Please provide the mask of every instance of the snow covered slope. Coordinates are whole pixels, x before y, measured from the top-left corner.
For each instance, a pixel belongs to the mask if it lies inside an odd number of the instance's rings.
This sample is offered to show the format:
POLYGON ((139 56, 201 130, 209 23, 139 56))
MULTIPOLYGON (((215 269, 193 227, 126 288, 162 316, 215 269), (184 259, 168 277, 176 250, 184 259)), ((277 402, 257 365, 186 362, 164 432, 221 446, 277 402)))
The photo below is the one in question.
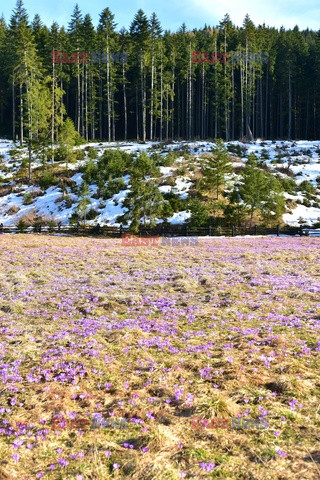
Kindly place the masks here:
MULTIPOLYGON (((294 195, 287 193, 286 198, 293 206, 292 211, 284 214, 283 219, 288 225, 298 225, 302 219, 310 226, 320 220, 320 141, 275 142, 259 140, 253 143, 247 144, 232 141, 227 144, 231 154, 234 158, 234 168, 242 166, 251 152, 263 159, 269 167, 280 175, 294 179, 298 186, 307 180, 317 188, 317 198, 310 201, 303 189, 294 195)), ((22 159, 27 158, 27 149, 17 149, 18 155, 10 155, 10 151, 17 148, 12 142, 0 139, 0 176, 2 183, 0 198, 0 222, 6 225, 15 225, 23 216, 34 214, 66 224, 77 207, 79 196, 68 187, 66 192, 70 198, 70 205, 65 205, 61 202, 62 190, 56 185, 44 190, 34 186, 29 186, 18 181, 17 175, 20 171, 22 159)), ((77 147, 87 151, 87 147, 95 148, 99 157, 107 149, 120 149, 129 153, 146 151, 148 155, 156 152, 165 157, 170 150, 189 153, 193 163, 199 164, 202 154, 210 151, 214 143, 207 141, 184 141, 161 145, 154 142, 141 143, 131 142, 107 143, 108 142, 90 143, 77 147)), ((125 212, 122 203, 130 189, 130 176, 123 177, 126 188, 104 201, 96 197, 97 185, 93 184, 89 185, 91 206, 97 213, 97 217, 91 223, 118 225, 117 217, 125 212)), ((174 193, 182 199, 188 198, 188 192, 192 184, 192 171, 179 175, 179 168, 182 163, 186 164, 184 157, 178 157, 171 167, 161 166, 162 183, 159 188, 162 193, 174 193)), ((82 183, 82 174, 78 170, 86 162, 86 158, 68 166, 75 174, 70 178, 79 187, 82 183)), ((189 218, 190 212, 183 210, 173 215, 167 220, 172 223, 182 223, 189 218)), ((32 169, 41 168, 42 162, 39 158, 33 158, 32 169)), ((230 186, 237 177, 234 173, 230 178, 230 186)), ((60 168, 64 166, 63 162, 59 164, 60 168)))

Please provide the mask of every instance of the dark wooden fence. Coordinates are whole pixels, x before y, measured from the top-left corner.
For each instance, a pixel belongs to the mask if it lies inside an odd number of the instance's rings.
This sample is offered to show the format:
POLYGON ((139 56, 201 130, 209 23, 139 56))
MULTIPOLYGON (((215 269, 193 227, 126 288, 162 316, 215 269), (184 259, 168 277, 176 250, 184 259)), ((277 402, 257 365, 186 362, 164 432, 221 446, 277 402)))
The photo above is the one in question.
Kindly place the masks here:
POLYGON ((133 234, 141 236, 181 236, 185 237, 194 236, 200 237, 207 236, 226 236, 231 237, 248 235, 252 236, 257 235, 274 235, 278 236, 283 235, 298 236, 320 236, 320 229, 301 227, 278 226, 274 228, 267 228, 259 226, 248 227, 242 226, 231 226, 223 227, 219 226, 193 227, 189 225, 164 225, 160 224, 155 227, 151 228, 141 226, 138 233, 133 232, 128 228, 122 227, 102 226, 98 225, 62 225, 58 226, 42 225, 38 225, 24 229, 19 228, 16 226, 0 226, 0 233, 29 233, 83 236, 94 236, 114 238, 120 238, 124 234, 133 234))

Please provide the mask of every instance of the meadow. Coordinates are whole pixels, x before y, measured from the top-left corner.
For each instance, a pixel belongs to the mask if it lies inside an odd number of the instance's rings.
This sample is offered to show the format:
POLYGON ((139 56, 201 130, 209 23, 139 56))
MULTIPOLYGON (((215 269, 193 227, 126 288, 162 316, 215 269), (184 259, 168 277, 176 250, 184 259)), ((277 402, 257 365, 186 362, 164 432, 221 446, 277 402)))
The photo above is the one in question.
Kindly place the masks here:
POLYGON ((120 240, 32 235, 0 235, 0 480, 97 480, 130 478, 134 480, 223 479, 263 480, 320 479, 320 366, 320 244, 318 238, 202 238, 197 246, 123 246, 120 240), (194 428, 194 418, 211 419, 259 419, 268 423, 266 429, 194 428), (100 418, 124 418, 129 428, 88 428, 74 421, 73 428, 66 428, 66 421, 93 417, 100 418), (60 414, 61 425, 51 419, 60 414))

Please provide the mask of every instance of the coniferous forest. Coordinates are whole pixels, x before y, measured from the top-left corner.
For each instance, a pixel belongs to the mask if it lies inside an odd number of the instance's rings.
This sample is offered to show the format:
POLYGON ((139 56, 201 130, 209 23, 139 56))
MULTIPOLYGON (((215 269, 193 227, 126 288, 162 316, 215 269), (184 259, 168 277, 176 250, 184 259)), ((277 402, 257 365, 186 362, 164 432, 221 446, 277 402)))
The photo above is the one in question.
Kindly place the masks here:
POLYGON ((189 29, 183 23, 177 32, 164 30, 154 12, 149 19, 141 9, 135 15, 128 30, 117 24, 115 15, 107 7, 101 12, 98 25, 76 5, 68 24, 45 26, 38 15, 30 20, 22 0, 18 0, 10 20, 0 19, 0 134, 19 141, 45 139, 55 143, 60 128, 67 116, 72 119, 79 134, 86 140, 103 139, 110 141, 122 139, 153 140, 204 138, 222 138, 226 140, 259 138, 280 139, 317 139, 320 134, 320 31, 278 29, 264 25, 255 25, 247 14, 241 27, 235 26, 228 14, 215 26, 204 25, 202 29, 189 29), (64 52, 68 55, 95 52, 103 52, 97 61, 80 61, 73 63, 52 63, 52 51, 64 52), (251 62, 242 57, 237 63, 229 60, 232 51, 268 54, 268 62, 251 62), (226 62, 192 62, 195 52, 230 54, 226 62), (128 61, 102 61, 110 53, 125 55, 128 61))

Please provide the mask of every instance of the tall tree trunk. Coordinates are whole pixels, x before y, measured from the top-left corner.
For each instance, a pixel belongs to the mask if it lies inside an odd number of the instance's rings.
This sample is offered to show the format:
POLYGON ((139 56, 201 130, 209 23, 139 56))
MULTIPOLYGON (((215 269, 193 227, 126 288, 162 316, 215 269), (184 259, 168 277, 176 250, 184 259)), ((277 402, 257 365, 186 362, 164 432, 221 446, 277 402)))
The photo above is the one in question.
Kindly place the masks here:
POLYGON ((288 97, 289 95, 288 104, 288 139, 291 139, 291 134, 292 110, 292 100, 291 81, 291 66, 289 61, 288 78, 288 97))
POLYGON ((78 61, 77 66, 77 123, 77 132, 80 133, 80 99, 81 93, 80 74, 80 65, 78 61))
POLYGON ((51 159, 52 165, 54 162, 54 139, 55 119, 55 64, 56 63, 52 62, 52 102, 51 123, 51 159))
MULTIPOLYGON (((24 127, 23 116, 23 112, 24 114, 23 107, 23 92, 22 83, 21 79, 19 84, 20 102, 20 146, 22 146, 24 138, 23 125, 24 127)), ((20 69, 20 74, 21 72, 21 67, 20 69)))
MULTIPOLYGON (((31 180, 31 167, 32 159, 31 144, 32 140, 31 121, 31 109, 29 91, 29 81, 28 76, 27 67, 25 67, 26 83, 26 102, 27 106, 28 126, 28 183, 30 186, 31 180)), ((24 52, 24 53, 26 57, 26 52, 24 52)))
POLYGON ((166 140, 168 141, 169 123, 169 93, 168 88, 169 90, 169 86, 167 83, 166 92, 166 140))
POLYGON ((122 73, 123 91, 123 95, 124 113, 124 139, 127 140, 127 101, 126 90, 125 71, 125 67, 123 62, 122 67, 122 73))
MULTIPOLYGON (((225 60, 224 67, 224 83, 225 97, 224 101, 225 107, 224 105, 225 111, 225 138, 227 142, 229 139, 229 115, 228 111, 229 109, 228 105, 229 101, 228 99, 227 82, 227 64, 226 60, 225 60)), ((226 50, 227 46, 226 43, 226 27, 224 30, 224 49, 225 59, 226 59, 226 50)))
POLYGON ((116 124, 115 119, 115 111, 114 102, 115 104, 114 98, 114 94, 112 90, 111 106, 112 108, 112 141, 115 142, 115 128, 116 124))
POLYGON ((282 99, 282 93, 280 93, 279 104, 279 114, 280 126, 280 130, 279 134, 280 138, 283 138, 283 116, 282 99))
POLYGON ((139 119, 138 102, 138 87, 136 87, 136 139, 139 140, 139 119))
POLYGON ((202 102, 201 101, 200 104, 200 109, 201 127, 201 131, 200 135, 203 140, 204 136, 204 132, 205 114, 205 73, 204 62, 202 65, 202 75, 201 90, 201 94, 202 102), (202 109, 201 107, 201 103, 202 103, 202 109))
MULTIPOLYGON (((61 114, 61 125, 63 122, 63 95, 61 94, 60 106, 61 114)), ((63 91, 63 87, 62 72, 62 68, 61 66, 61 70, 60 87, 61 91, 63 91)))
MULTIPOLYGON (((248 64, 249 63, 245 62, 245 89, 246 109, 246 134, 247 140, 253 141, 253 136, 250 127, 250 93, 251 95, 249 84, 248 64)), ((248 46, 246 41, 246 58, 248 58, 248 46)))
POLYGON ((241 99, 241 125, 240 136, 240 140, 242 140, 244 136, 244 86, 243 69, 242 58, 240 61, 240 79, 241 99))
POLYGON ((234 71, 234 65, 232 62, 232 140, 236 139, 235 138, 235 90, 234 71))
POLYGON ((162 58, 162 54, 161 52, 161 56, 160 75, 160 142, 162 141, 163 127, 163 67, 162 58))
POLYGON ((172 110, 171 117, 171 137, 173 140, 174 136, 174 127, 175 105, 175 68, 174 64, 175 60, 173 57, 172 77, 172 92, 171 109, 172 110))
POLYGON ((268 95, 269 101, 269 131, 272 138, 274 136, 273 121, 273 112, 272 95, 271 96, 270 91, 272 94, 272 83, 271 86, 269 90, 269 97, 268 95))
POLYGON ((141 96, 142 116, 142 139, 144 143, 146 140, 146 99, 145 82, 143 64, 143 53, 141 48, 140 53, 140 65, 141 85, 141 96))
POLYGON ((252 106, 252 130, 253 140, 256 136, 255 121, 255 113, 256 115, 255 108, 255 70, 253 65, 251 69, 250 67, 251 75, 250 74, 251 79, 250 85, 251 91, 251 101, 250 105, 252 106))
POLYGON ((16 139, 16 135, 15 122, 15 82, 14 73, 13 71, 12 78, 12 134, 13 140, 15 143, 16 139))
POLYGON ((85 83, 84 66, 85 65, 83 62, 82 66, 81 85, 81 134, 84 139, 85 137, 85 107, 84 96, 85 92, 84 83, 85 83))
POLYGON ((181 115, 180 106, 180 96, 181 88, 179 79, 178 77, 177 94, 177 137, 179 140, 181 133, 181 129, 180 124, 181 126, 180 113, 181 115))
POLYGON ((305 139, 308 139, 308 132, 309 116, 309 90, 308 93, 306 101, 306 115, 305 132, 305 139))
POLYGON ((103 124, 102 105, 102 80, 101 61, 101 57, 99 60, 99 133, 100 141, 103 137, 103 124))
POLYGON ((263 137, 264 128, 263 123, 263 94, 262 89, 263 91, 262 77, 262 73, 259 79, 259 89, 260 107, 260 137, 264 138, 263 137))
MULTIPOLYGON (((214 134, 214 138, 217 139, 218 133, 217 134, 218 122, 218 102, 219 96, 218 92, 217 73, 217 68, 215 68, 214 82, 215 96, 215 118, 214 122, 215 122, 214 134)), ((217 52, 217 42, 215 39, 215 52, 217 52)))
POLYGON ((265 100, 265 133, 264 135, 267 140, 268 137, 268 109, 269 91, 269 66, 267 65, 266 87, 265 100))
POLYGON ((188 112, 188 138, 191 139, 192 137, 192 70, 191 51, 191 41, 190 43, 189 63, 189 93, 188 112))
POLYGON ((152 142, 153 138, 153 120, 154 96, 154 45, 152 45, 152 52, 151 71, 151 89, 150 108, 150 139, 152 142))
POLYGON ((94 141, 95 137, 95 93, 94 86, 93 73, 91 73, 91 83, 90 96, 90 100, 91 120, 91 137, 94 141))
POLYGON ((85 71, 85 137, 87 142, 89 139, 89 134, 88 115, 88 89, 89 91, 88 82, 88 69, 87 64, 84 65, 85 71))
POLYGON ((107 108, 108 124, 108 128, 107 126, 108 132, 108 142, 112 141, 111 140, 111 107, 110 88, 110 71, 109 52, 109 43, 107 46, 107 94, 107 108))

